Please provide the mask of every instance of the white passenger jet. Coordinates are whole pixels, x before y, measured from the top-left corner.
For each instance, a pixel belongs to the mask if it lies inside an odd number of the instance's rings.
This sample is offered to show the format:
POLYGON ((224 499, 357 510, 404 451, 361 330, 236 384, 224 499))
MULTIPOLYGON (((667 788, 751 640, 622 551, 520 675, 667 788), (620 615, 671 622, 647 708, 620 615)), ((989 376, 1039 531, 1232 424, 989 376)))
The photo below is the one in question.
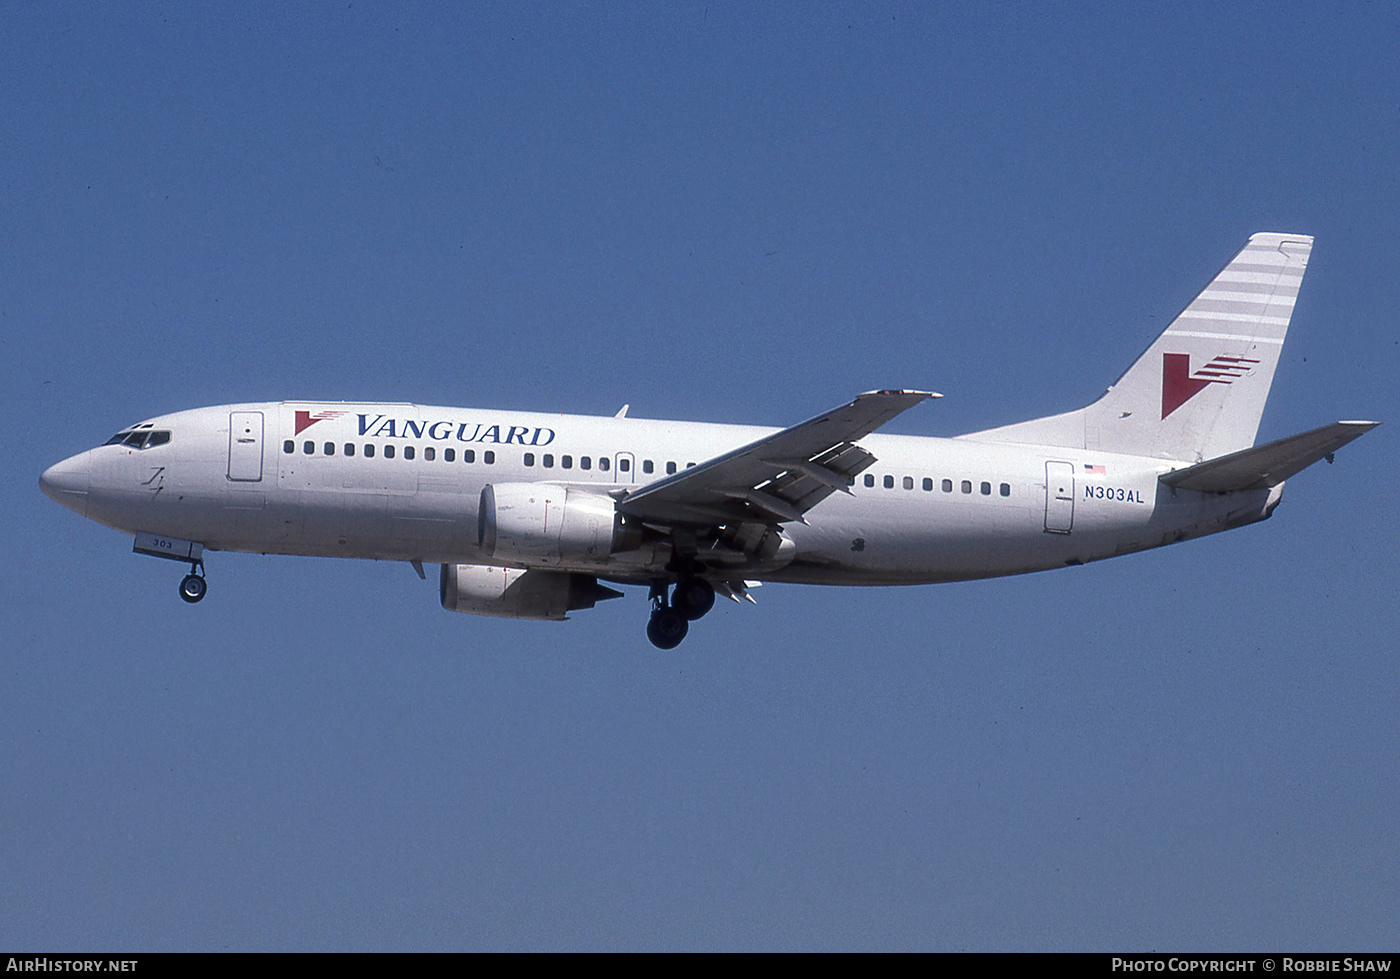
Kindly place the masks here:
POLYGON ((205 595, 203 552, 217 550, 363 558, 439 565, 443 608, 482 615, 555 620, 621 593, 598 582, 650 587, 648 635, 657 647, 673 649, 720 595, 739 602, 761 580, 850 586, 931 583, 1025 573, 1117 556, 1262 521, 1278 506, 1285 480, 1376 426, 1374 422, 1342 421, 1256 447, 1255 437, 1312 245, 1308 236, 1260 233, 1247 245, 1103 396, 1084 409, 946 439, 871 434, 893 417, 936 393, 877 390, 787 429, 638 419, 549 414, 375 403, 253 403, 187 410, 131 425, 102 445, 52 466, 39 480, 44 494, 83 516, 135 536, 134 551, 189 563, 179 594, 193 604, 205 595))

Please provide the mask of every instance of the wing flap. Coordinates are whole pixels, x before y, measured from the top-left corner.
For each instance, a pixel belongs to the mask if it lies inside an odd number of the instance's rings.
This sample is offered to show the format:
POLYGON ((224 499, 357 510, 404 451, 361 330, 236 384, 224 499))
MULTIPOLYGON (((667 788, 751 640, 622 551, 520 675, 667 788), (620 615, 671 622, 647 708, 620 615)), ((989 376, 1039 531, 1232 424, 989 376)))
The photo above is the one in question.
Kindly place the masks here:
POLYGON ((1313 430, 1222 456, 1161 475, 1160 481, 1171 487, 1208 492, 1225 492, 1269 488, 1282 482, 1374 428, 1380 423, 1365 421, 1341 421, 1313 430))

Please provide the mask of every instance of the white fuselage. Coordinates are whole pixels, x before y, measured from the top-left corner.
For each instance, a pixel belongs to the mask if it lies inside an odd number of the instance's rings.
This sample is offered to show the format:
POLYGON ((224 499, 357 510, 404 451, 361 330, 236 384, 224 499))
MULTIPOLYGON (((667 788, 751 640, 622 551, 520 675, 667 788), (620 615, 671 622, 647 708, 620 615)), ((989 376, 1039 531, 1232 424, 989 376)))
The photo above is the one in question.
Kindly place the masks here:
MULTIPOLYGON (((169 441, 141 448, 112 443, 79 454, 45 473, 45 492, 91 519, 124 532, 162 534, 202 543, 207 549, 459 564, 497 564, 478 548, 478 500, 486 484, 545 483, 589 488, 615 497, 770 434, 775 428, 389 404, 249 403, 197 409, 154 418, 145 427, 170 432, 169 441)), ((1091 561, 1211 533, 1268 517, 1280 489, 1206 494, 1163 486, 1157 477, 1182 463, 1079 449, 872 434, 859 442, 877 461, 856 478, 849 494, 835 493, 784 529, 794 546, 790 562, 743 576, 783 581, 859 585, 937 582, 1022 573, 1091 561)), ((624 581, 646 581, 664 568, 668 555, 654 549, 600 557, 556 568, 624 581)))

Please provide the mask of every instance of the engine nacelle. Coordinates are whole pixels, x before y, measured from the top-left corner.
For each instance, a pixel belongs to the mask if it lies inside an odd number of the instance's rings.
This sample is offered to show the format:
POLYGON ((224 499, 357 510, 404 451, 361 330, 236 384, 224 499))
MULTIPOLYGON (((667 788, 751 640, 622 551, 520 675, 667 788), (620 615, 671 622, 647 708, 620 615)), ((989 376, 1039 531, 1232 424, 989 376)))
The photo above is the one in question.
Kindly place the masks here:
POLYGON ((441 566, 440 593, 442 605, 446 610, 487 616, 558 621, 566 618, 569 611, 591 608, 599 601, 620 597, 622 593, 598 584, 597 579, 590 575, 534 569, 530 570, 476 565, 445 564, 441 566))
POLYGON ((627 529, 611 497, 582 489, 542 483, 504 483, 486 485, 482 490, 478 512, 478 543, 485 555, 496 560, 535 565, 606 563, 611 553, 636 547, 640 540, 640 530, 627 529))

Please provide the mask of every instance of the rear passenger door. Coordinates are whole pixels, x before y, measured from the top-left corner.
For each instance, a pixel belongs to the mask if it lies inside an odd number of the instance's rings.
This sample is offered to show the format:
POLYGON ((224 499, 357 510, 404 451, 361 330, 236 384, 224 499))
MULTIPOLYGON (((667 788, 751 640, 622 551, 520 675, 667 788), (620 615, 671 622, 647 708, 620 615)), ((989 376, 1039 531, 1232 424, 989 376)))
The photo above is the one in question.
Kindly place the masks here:
POLYGON ((1049 533, 1067 534, 1071 533, 1074 513, 1074 466, 1067 462, 1047 461, 1046 469, 1045 531, 1049 533))

